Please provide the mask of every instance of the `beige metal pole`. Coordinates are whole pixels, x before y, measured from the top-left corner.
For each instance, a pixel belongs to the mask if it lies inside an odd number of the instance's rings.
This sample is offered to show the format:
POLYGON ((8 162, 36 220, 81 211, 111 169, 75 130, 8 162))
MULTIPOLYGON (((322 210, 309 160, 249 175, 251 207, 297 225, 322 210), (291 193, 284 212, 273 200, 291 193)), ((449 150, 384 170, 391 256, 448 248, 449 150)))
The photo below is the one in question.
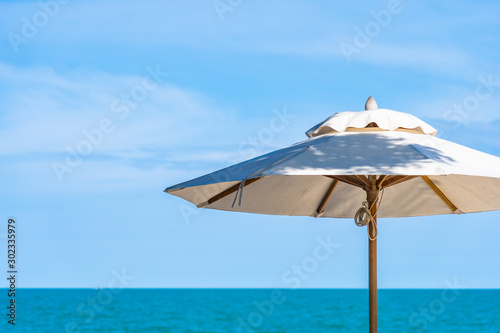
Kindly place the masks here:
MULTIPOLYGON (((369 333, 377 333, 378 329, 377 302, 377 237, 373 238, 369 236, 369 333)), ((378 184, 376 176, 372 176, 368 176, 371 187, 366 187, 367 199, 373 218, 373 223, 369 223, 367 227, 369 235, 376 235, 377 231, 376 228, 377 219, 376 215, 377 209, 377 199, 379 192, 379 188, 376 183, 380 186, 387 176, 380 176, 381 181, 378 184)), ((378 109, 378 105, 371 95, 365 105, 365 110, 374 110, 378 109)), ((368 127, 374 126, 376 124, 369 124, 368 127)))
MULTIPOLYGON (((373 240, 369 238, 369 333, 377 333, 377 238, 373 239, 373 240)), ((377 220, 376 215, 376 202, 379 191, 371 189, 366 191, 367 193, 367 199, 368 203, 371 208, 371 213, 374 218, 375 225, 377 220)), ((367 227, 369 235, 375 234, 376 230, 374 230, 375 226, 370 222, 367 227)))

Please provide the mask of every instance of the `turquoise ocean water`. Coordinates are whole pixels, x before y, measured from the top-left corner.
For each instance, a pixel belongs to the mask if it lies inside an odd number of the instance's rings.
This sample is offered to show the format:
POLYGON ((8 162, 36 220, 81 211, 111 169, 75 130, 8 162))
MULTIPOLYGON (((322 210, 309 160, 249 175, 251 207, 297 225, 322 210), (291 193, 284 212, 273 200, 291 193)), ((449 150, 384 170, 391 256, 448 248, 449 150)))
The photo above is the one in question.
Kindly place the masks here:
MULTIPOLYGON (((73 289, 21 289, 16 292, 16 327, 7 324, 7 290, 2 288, 0 298, 3 311, 0 332, 35 332, 39 333, 80 332, 257 332, 368 332, 368 290, 309 289, 303 290, 243 289, 120 289, 115 290, 73 289)), ((379 332, 500 332, 500 290, 379 290, 379 332)))

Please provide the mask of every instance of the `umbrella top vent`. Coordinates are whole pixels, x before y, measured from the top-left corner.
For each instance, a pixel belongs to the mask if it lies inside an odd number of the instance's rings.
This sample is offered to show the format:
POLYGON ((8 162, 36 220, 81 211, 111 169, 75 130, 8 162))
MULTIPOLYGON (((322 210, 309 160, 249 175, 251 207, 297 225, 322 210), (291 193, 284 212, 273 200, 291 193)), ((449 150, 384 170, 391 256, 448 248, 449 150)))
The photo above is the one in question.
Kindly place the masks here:
POLYGON ((436 136, 437 130, 428 124, 416 117, 410 114, 386 109, 379 109, 375 100, 370 96, 365 105, 365 111, 349 111, 336 113, 306 132, 307 137, 314 137, 320 135, 329 134, 339 132, 362 132, 385 131, 401 131, 436 136))
POLYGON ((375 100, 372 96, 370 96, 367 101, 365 105, 365 110, 374 110, 378 109, 378 106, 375 100))

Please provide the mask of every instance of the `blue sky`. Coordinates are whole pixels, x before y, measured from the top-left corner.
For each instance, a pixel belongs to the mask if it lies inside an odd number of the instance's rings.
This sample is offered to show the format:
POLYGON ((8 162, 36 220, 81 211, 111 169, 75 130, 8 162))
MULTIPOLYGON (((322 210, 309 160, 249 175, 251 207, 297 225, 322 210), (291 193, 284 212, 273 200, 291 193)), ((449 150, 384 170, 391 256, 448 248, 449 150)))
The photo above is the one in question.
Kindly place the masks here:
MULTIPOLYGON (((186 1, 0 1, 0 91, 1 215, 5 228, 9 215, 18 219, 20 287, 105 287, 118 270, 131 276, 128 287, 293 287, 288 278, 294 266, 306 263, 327 238, 337 246, 307 277, 300 278, 300 287, 367 288, 367 231, 356 227, 351 219, 316 219, 305 217, 267 216, 198 210, 188 203, 162 192, 164 188, 231 164, 305 139, 304 131, 336 112, 362 110, 367 97, 373 94, 380 107, 409 112, 436 127, 444 138, 500 157, 500 38, 499 3, 494 1, 390 1, 343 3, 327 1, 186 1), (69 153, 79 149, 85 153, 80 159, 69 153)), ((470 288, 500 288, 499 250, 500 212, 478 214, 380 220, 379 225, 379 288, 444 288, 449 280, 470 288)))

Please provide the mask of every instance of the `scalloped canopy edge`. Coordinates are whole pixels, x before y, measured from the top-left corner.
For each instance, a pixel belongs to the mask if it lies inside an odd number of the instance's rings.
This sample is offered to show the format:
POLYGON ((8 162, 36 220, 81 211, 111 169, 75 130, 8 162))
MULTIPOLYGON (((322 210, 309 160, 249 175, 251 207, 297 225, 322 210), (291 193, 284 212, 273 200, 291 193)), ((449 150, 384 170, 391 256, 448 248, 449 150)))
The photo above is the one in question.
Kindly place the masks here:
POLYGON ((307 137, 313 137, 326 134, 338 132, 399 131, 403 131, 420 134, 425 134, 434 136, 438 133, 436 129, 418 118, 410 114, 386 109, 374 109, 376 110, 356 111, 349 111, 336 113, 322 122, 313 127, 306 132, 307 137))

